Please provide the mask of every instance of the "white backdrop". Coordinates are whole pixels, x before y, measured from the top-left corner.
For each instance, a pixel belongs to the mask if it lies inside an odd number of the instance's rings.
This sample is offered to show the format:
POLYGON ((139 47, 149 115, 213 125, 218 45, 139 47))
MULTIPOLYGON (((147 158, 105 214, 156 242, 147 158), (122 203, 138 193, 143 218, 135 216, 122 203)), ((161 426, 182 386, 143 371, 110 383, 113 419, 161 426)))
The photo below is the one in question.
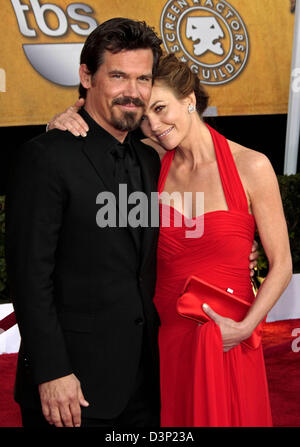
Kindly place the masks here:
POLYGON ((292 279, 289 285, 285 291, 272 309, 269 313, 266 321, 269 322, 288 319, 295 319, 300 318, 300 273, 293 275, 292 279))
MULTIPOLYGON (((0 335, 0 354, 7 353, 13 353, 18 352, 20 343, 20 336, 18 328, 19 326, 15 325, 9 329, 1 334, 0 335)), ((0 320, 1 320, 11 313, 13 310, 12 304, 2 304, 0 307, 0 320)))

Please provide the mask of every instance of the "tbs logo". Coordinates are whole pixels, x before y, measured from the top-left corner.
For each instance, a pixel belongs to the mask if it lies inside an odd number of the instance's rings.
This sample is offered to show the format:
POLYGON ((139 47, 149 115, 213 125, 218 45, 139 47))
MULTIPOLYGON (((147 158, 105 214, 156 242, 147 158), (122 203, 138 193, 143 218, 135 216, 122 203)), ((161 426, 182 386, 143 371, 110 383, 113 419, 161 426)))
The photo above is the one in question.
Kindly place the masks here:
MULTIPOLYGON (((22 3, 21 0, 11 0, 17 20, 20 31, 23 36, 29 38, 35 38, 37 34, 36 30, 30 27, 28 23, 27 16, 27 12, 33 12, 37 26, 42 33, 51 37, 61 37, 65 35, 70 28, 75 34, 82 36, 88 36, 98 24, 96 20, 91 16, 93 9, 88 5, 81 3, 68 4, 65 13, 62 8, 54 4, 48 3, 40 5, 39 0, 29 0, 30 5, 22 3), (57 26, 55 29, 51 28, 47 22, 46 17, 49 12, 55 15, 57 20, 57 26), (73 19, 70 25, 68 19, 73 19)), ((83 43, 60 43, 52 44, 23 44, 23 49, 27 58, 36 71, 49 81, 62 86, 77 86, 79 82, 78 67, 83 43)))

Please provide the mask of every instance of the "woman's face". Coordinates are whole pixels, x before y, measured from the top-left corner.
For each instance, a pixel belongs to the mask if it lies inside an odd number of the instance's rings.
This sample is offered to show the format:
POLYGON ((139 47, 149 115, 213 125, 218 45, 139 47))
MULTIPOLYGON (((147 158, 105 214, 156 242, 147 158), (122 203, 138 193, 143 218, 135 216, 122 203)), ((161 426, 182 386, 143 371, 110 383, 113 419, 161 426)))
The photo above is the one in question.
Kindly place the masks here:
POLYGON ((182 144, 189 135, 193 114, 188 113, 188 106, 193 103, 193 95, 189 96, 183 99, 178 99, 170 88, 161 83, 157 82, 153 86, 149 104, 145 112, 141 125, 142 130, 145 135, 161 145, 167 150, 171 150, 182 144))

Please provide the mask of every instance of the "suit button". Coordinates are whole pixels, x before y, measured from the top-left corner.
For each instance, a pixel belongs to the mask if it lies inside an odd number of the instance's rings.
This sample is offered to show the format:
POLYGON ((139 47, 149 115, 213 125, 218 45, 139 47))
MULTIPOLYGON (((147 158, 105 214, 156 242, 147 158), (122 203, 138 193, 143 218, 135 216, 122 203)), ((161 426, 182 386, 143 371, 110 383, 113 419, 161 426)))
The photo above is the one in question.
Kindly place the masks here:
POLYGON ((138 318, 135 320, 135 324, 139 326, 140 326, 144 324, 144 320, 142 318, 138 318))
POLYGON ((142 277, 140 275, 139 277, 139 282, 142 283, 143 281, 142 277))
POLYGON ((28 358, 24 357, 23 361, 24 359, 24 364, 27 368, 29 365, 29 363, 28 358))

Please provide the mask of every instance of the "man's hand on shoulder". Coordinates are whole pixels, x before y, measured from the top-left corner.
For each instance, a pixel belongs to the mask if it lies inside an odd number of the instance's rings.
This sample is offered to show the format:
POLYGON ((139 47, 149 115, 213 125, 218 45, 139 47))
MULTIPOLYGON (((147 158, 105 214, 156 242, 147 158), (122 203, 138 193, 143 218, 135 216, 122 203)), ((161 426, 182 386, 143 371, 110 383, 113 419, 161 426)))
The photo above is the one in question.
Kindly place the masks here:
POLYGON ((250 264, 249 262, 250 276, 253 277, 254 275, 254 269, 257 267, 259 254, 257 241, 254 240, 252 246, 252 250, 249 256, 249 258, 250 264))
POLYGON ((81 406, 87 407, 89 404, 85 399, 82 392, 80 383, 74 374, 72 374, 40 384, 39 389, 40 396, 43 414, 47 421, 57 427, 80 427, 81 423, 81 406))

